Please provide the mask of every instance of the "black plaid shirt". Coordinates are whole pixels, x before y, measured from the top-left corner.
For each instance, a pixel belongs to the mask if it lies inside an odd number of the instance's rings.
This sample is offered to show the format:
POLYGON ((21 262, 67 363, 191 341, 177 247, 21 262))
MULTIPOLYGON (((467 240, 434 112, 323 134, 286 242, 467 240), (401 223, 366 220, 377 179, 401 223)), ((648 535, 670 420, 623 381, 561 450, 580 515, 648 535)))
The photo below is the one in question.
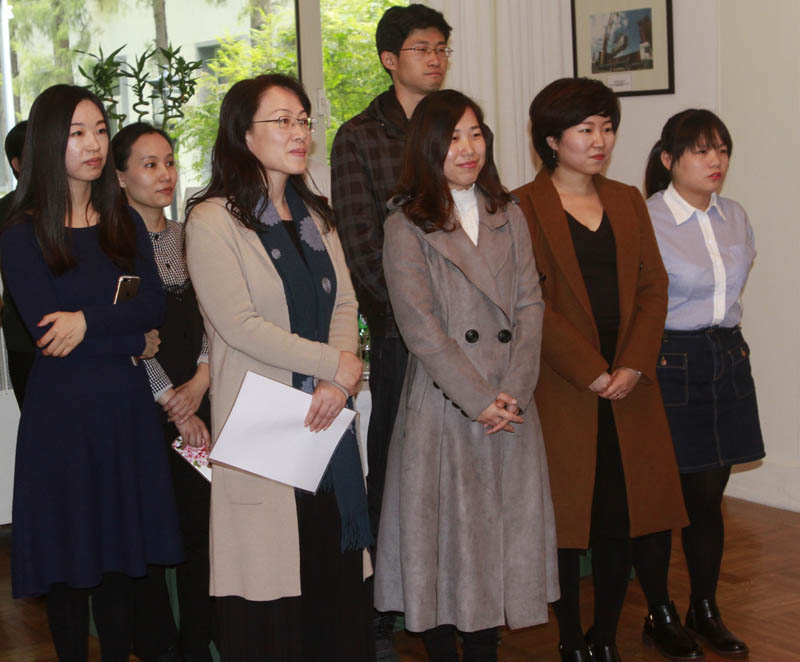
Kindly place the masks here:
POLYGON ((379 333, 377 319, 386 320, 383 335, 397 335, 392 315, 382 266, 383 224, 387 215, 386 204, 399 178, 408 121, 392 87, 375 98, 365 110, 345 123, 339 128, 332 147, 331 161, 332 202, 337 226, 362 313, 366 316, 373 332, 379 333))

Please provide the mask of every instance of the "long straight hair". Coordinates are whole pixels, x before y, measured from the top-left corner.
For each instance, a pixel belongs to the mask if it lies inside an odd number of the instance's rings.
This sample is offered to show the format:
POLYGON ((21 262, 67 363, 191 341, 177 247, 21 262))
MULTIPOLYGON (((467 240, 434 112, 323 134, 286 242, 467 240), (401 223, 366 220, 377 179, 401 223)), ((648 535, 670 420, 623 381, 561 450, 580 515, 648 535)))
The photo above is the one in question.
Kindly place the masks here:
POLYGON ((661 155, 664 151, 670 155, 673 168, 685 152, 701 144, 713 145, 718 137, 728 149, 729 155, 732 155, 732 139, 727 128, 720 118, 711 111, 704 109, 687 109, 676 114, 669 118, 662 129, 661 137, 652 148, 648 158, 645 177, 645 188, 647 197, 667 188, 671 182, 672 174, 661 161, 661 155))
POLYGON ((458 227, 449 222, 454 203, 444 172, 444 163, 456 125, 468 108, 473 111, 477 119, 486 144, 485 162, 476 180, 476 186, 485 194, 487 211, 493 213, 511 201, 511 195, 501 184, 493 158, 493 134, 484 122, 484 116, 479 106, 467 96, 454 90, 443 90, 430 94, 420 101, 411 117, 397 189, 398 194, 408 199, 401 205, 407 218, 427 233, 439 230, 450 231, 458 227))
MULTIPOLYGON (((71 218, 73 208, 65 162, 66 152, 72 118, 76 107, 84 100, 92 102, 100 111, 108 128, 108 118, 100 100, 87 89, 77 86, 60 84, 48 88, 37 97, 31 109, 26 134, 22 168, 10 216, 10 224, 24 222, 30 217, 46 263, 54 274, 59 275, 77 265, 71 247, 70 236, 64 220, 71 218)), ((115 264, 125 271, 132 272, 135 265, 135 227, 126 208, 117 179, 110 149, 99 177, 91 183, 90 203, 99 214, 97 228, 100 247, 115 264)))
MULTIPOLYGON (((212 154, 212 179, 205 189, 190 198, 186 207, 187 220, 195 206, 210 198, 219 197, 226 199, 226 208, 241 225, 252 230, 257 230, 261 227, 260 218, 269 203, 269 188, 266 170, 259 160, 247 147, 246 136, 263 96, 270 87, 282 87, 296 95, 307 114, 311 113, 311 103, 301 84, 293 78, 282 74, 272 73, 236 82, 224 96, 221 107, 218 130, 212 154)), ((305 203, 321 218, 326 229, 331 228, 331 211, 324 198, 316 195, 309 188, 303 175, 289 175, 289 181, 305 203)))

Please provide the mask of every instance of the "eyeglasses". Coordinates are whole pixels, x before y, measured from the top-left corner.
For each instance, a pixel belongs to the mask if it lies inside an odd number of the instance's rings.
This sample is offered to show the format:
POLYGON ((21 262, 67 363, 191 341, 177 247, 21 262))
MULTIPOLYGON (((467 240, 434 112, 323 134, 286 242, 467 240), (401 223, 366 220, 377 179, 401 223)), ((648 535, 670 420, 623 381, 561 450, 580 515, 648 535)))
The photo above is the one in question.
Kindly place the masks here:
POLYGON ((401 51, 412 51, 414 55, 419 58, 424 58, 429 57, 433 52, 439 57, 451 57, 453 53, 453 49, 445 46, 436 46, 436 47, 417 45, 418 46, 398 49, 401 51))
POLYGON ((317 118, 299 118, 288 116, 282 116, 275 119, 263 120, 254 120, 250 123, 276 123, 278 128, 281 130, 287 131, 299 125, 303 129, 309 132, 313 133, 317 122, 317 118))

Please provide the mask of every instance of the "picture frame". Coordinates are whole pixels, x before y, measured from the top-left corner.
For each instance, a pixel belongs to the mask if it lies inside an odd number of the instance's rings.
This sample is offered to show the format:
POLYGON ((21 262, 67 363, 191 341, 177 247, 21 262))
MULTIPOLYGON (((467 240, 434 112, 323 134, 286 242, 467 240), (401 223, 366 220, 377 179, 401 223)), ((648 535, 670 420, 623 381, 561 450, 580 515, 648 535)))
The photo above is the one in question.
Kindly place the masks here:
POLYGON ((571 0, 572 20, 574 76, 598 79, 609 87, 619 96, 670 94, 674 92, 672 0, 571 0))

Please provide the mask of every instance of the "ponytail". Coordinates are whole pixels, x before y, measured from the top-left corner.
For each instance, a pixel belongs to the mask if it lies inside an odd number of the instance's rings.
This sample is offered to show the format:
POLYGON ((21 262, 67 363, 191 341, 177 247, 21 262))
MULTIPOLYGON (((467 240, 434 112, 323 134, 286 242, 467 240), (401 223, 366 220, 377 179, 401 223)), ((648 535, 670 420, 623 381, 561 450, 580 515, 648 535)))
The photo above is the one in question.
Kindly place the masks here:
POLYGON ((645 189, 646 197, 649 197, 658 192, 666 189, 671 181, 671 172, 664 165, 661 159, 661 155, 663 151, 662 141, 658 140, 653 147, 650 152, 647 163, 645 177, 645 189))

